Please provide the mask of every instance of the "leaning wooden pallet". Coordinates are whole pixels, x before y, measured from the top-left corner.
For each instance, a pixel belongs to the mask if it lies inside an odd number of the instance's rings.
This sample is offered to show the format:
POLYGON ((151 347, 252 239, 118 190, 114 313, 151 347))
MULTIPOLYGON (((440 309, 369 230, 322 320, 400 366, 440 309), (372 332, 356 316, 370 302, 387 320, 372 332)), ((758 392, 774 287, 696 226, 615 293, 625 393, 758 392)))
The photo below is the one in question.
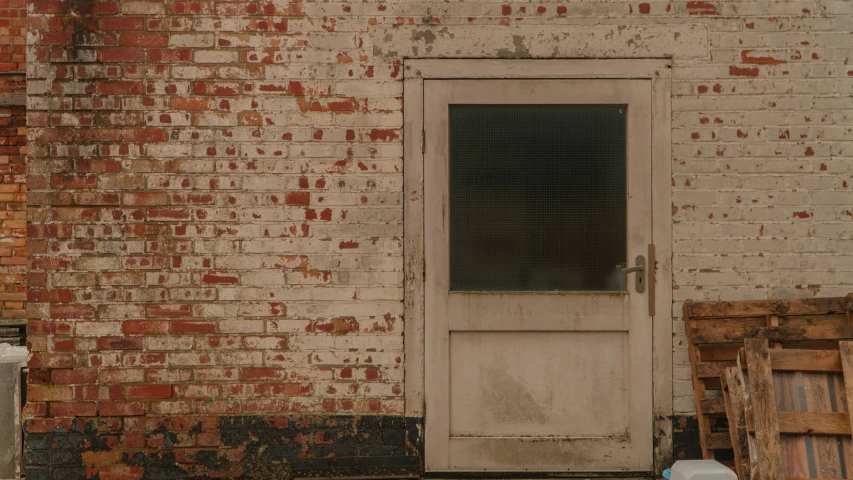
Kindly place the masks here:
MULTIPOLYGON (((732 458, 732 443, 726 421, 725 406, 720 379, 724 369, 735 365, 738 350, 743 346, 744 338, 756 335, 757 330, 770 326, 774 329, 775 341, 778 348, 827 349, 837 348, 838 339, 853 339, 853 293, 845 297, 807 299, 726 302, 685 302, 683 310, 687 336, 701 447, 704 459, 732 458)), ((733 462, 722 461, 734 468, 733 462)))
MULTIPOLYGON (((748 459, 737 464, 747 469, 741 479, 784 480, 809 478, 822 479, 850 478, 853 474, 853 439, 849 406, 853 405, 853 342, 843 340, 838 351, 771 349, 767 338, 751 338, 745 340, 745 346, 741 353, 740 367, 746 367, 746 375, 736 369, 728 369, 722 374, 727 387, 726 398, 732 424, 732 438, 736 446, 748 445, 748 459), (738 402, 743 410, 737 411, 738 402)), ((743 455, 743 448, 735 448, 736 456, 743 455)))

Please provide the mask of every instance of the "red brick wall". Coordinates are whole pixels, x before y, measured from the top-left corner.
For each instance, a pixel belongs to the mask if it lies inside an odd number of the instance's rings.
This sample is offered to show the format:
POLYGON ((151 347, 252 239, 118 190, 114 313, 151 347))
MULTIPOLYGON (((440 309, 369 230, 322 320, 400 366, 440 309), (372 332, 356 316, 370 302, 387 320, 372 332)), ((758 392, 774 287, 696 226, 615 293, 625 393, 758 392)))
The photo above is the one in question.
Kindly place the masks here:
POLYGON ((0 341, 15 342, 19 333, 17 329, 8 327, 26 323, 25 301, 26 297, 26 251, 25 247, 26 213, 25 161, 26 151, 26 114, 22 100, 26 90, 25 78, 23 73, 26 69, 25 60, 26 39, 25 34, 26 11, 24 0, 0 0, 0 81, 0 160, 0 341))
MULTIPOLYGON (((25 163, 26 151, 26 113, 24 107, 0 107, 0 171, 2 175, 0 185, 0 273, 0 325, 24 324, 26 320, 25 302, 26 298, 26 188, 25 181, 26 167, 25 163)), ((2 335, 4 341, 10 341, 15 332, 7 331, 2 335)))
MULTIPOLYGON (((850 131, 851 3, 843 0, 773 1, 551 2, 345 2, 105 0, 30 0, 30 166, 28 180, 31 226, 29 332, 32 352, 28 413, 31 433, 73 429, 75 417, 112 433, 144 416, 159 425, 211 425, 208 419, 303 414, 403 415, 402 198, 402 61, 404 57, 672 57, 674 313, 685 298, 703 299, 846 294, 853 286, 850 131)), ((693 409, 682 323, 675 317, 675 412, 693 409)), ((157 452, 133 432, 110 446, 131 457, 139 451, 157 452)), ((177 436, 194 448, 215 448, 220 429, 212 427, 199 445, 198 435, 177 436)), ((105 453, 85 464, 104 478, 119 458, 105 453)))
MULTIPOLYGON (((25 61, 26 39, 25 35, 26 21, 26 13, 25 0, 0 0, 0 72, 24 72, 26 68, 25 61)), ((0 93, 8 93, 4 88, 0 93)))

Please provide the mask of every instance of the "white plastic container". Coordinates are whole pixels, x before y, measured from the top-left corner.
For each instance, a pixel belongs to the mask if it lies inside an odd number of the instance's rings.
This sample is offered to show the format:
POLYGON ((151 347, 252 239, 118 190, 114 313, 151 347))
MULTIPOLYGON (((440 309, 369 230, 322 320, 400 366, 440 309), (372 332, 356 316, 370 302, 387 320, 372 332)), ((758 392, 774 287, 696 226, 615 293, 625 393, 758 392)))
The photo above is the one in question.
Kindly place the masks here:
POLYGON ((670 480, 737 480, 737 474, 729 468, 714 460, 679 460, 672 466, 670 480))

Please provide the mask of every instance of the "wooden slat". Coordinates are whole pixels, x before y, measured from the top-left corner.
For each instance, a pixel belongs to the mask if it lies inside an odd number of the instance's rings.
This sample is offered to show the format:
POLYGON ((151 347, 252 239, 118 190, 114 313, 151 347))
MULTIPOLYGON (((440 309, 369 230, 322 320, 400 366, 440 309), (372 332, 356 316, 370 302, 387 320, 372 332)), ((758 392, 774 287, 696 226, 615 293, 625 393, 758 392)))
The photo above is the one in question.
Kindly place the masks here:
POLYGON ((702 413, 701 402, 705 397, 705 383, 697 376, 695 366, 699 364, 699 350, 692 338, 692 322, 689 313, 689 307, 691 303, 689 300, 683 306, 683 313, 688 339, 688 352, 691 364, 692 381, 697 414, 697 418, 700 434, 700 445, 704 459, 714 460, 714 452, 708 445, 708 437, 711 432, 709 419, 707 415, 702 413))
MULTIPOLYGON (((790 349, 774 350, 770 350, 770 360, 772 371, 826 372, 830 373, 842 371, 841 359, 838 351, 832 350, 810 350, 790 349)), ((746 365, 745 351, 742 348, 740 352, 741 365, 746 365)))
POLYGON ((694 321, 692 325, 693 335, 695 344, 709 344, 732 343, 738 343, 746 328, 758 328, 765 327, 766 323, 763 316, 753 318, 729 318, 703 319, 694 321), (731 338, 736 340, 727 342, 716 340, 719 338, 731 338))
POLYGON ((808 325, 789 325, 773 327, 746 327, 741 329, 736 327, 714 330, 701 330, 692 332, 696 343, 737 343, 746 338, 756 337, 765 338, 772 342, 784 342, 840 339, 853 338, 853 324, 846 324, 808 325))
MULTIPOLYGON (((839 353, 842 366, 845 388, 845 396, 848 412, 853 412, 853 342, 847 341, 843 341, 839 343, 839 353)), ((848 420, 853 421, 852 417, 848 415, 848 420)), ((851 428, 853 431, 853 424, 851 424, 851 428)))
POLYGON ((763 326, 749 327, 741 325, 732 324, 730 325, 722 325, 716 328, 701 328, 697 327, 692 329, 693 338, 696 344, 730 344, 742 342, 745 337, 747 327, 752 329, 763 328, 763 326))
POLYGON ((840 297, 804 299, 747 301, 729 302, 699 302, 686 304, 687 312, 691 317, 739 317, 764 316, 769 314, 786 315, 822 315, 830 313, 844 313, 848 310, 853 310, 853 298, 847 297, 840 297))
MULTIPOLYGON (((842 476, 839 468, 838 457, 838 447, 836 443, 836 436, 808 435, 813 447, 810 452, 805 444, 807 439, 796 435, 786 435, 786 438, 795 438, 806 447, 807 459, 812 459, 816 467, 816 473, 810 476, 835 478, 842 476)), ((820 373, 807 373, 802 375, 803 379, 804 395, 806 402, 806 411, 813 412, 832 412, 831 402, 829 393, 831 378, 839 375, 820 373)), ((781 373, 780 376, 787 377, 792 380, 788 387, 791 391, 795 391, 797 387, 792 374, 781 373)), ((788 472, 793 473, 789 467, 788 472)))
POLYGON ((696 373, 699 378, 719 378, 725 368, 736 366, 734 361, 727 361, 725 362, 721 362, 699 363, 696 367, 696 373))
POLYGON ((845 313, 829 313, 821 315, 777 315, 775 320, 779 325, 772 325, 768 324, 768 315, 753 317, 727 317, 695 318, 695 327, 704 330, 737 327, 755 327, 757 328, 769 326, 801 326, 835 324, 844 324, 849 323, 845 313))
MULTIPOLYGON (((758 318, 728 318, 697 320, 693 325, 696 344, 710 344, 741 343, 744 337, 755 336, 755 332, 768 326, 766 318, 762 317, 758 318)), ((795 316, 777 317, 779 327, 794 328, 801 328, 822 325, 848 325, 845 314, 829 314, 824 316, 795 316)), ((800 341, 807 339, 796 339, 800 341)))
POLYGON ((853 338, 853 324, 838 324, 836 325, 784 326, 755 329, 749 328, 745 329, 745 335, 749 337, 764 338, 772 342, 787 342, 792 341, 815 340, 846 339, 853 338))
POLYGON ((745 392, 739 380, 739 373, 737 367, 730 367, 723 372, 721 379, 724 395, 724 406, 729 423, 729 433, 734 452, 734 467, 740 480, 750 480, 751 475, 749 451, 748 447, 749 443, 746 418, 745 401, 745 392))
POLYGON ((700 359, 704 362, 721 361, 735 361, 737 358, 739 349, 742 347, 742 344, 736 344, 734 345, 727 345, 723 346, 717 345, 699 346, 700 359))
MULTIPOLYGON (((779 429, 779 434, 804 435, 851 435, 851 427, 849 414, 845 412, 804 412, 776 411, 779 429)), ((750 432, 754 432, 755 428, 750 418, 748 422, 748 428, 750 432)))
POLYGON ((769 342, 765 339, 750 338, 745 340, 746 361, 749 371, 749 398, 752 414, 752 420, 755 424, 756 432, 758 465, 762 480, 785 480, 786 475, 783 460, 778 421, 776 414, 776 404, 769 353, 769 342))
POLYGON ((725 413, 725 402, 723 397, 711 397, 709 398, 705 398, 701 400, 702 410, 703 413, 708 414, 725 413))
POLYGON ((706 445, 708 449, 728 449, 732 448, 730 437, 728 432, 713 432, 705 436, 706 445))

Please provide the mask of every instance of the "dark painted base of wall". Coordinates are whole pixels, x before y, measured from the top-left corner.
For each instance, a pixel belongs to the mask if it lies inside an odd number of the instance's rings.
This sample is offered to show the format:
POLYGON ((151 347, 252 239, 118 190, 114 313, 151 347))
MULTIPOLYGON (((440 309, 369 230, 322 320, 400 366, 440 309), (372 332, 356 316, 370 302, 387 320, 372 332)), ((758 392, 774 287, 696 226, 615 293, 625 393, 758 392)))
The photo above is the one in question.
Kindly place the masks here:
POLYGON ((294 416, 285 417, 229 416, 198 418, 166 418, 132 417, 121 419, 41 419, 27 422, 25 440, 25 472, 28 480, 68 480, 87 479, 110 480, 159 480, 233 478, 256 480, 276 480, 309 476, 409 476, 421 473, 421 419, 396 416, 294 416))
MULTIPOLYGON (((143 417, 84 419, 39 419, 26 422, 25 447, 25 467, 27 480, 159 480, 233 478, 253 480, 284 480, 295 477, 346 477, 350 476, 409 477, 422 475, 422 419, 396 416, 289 416, 285 417, 230 416, 226 417, 153 418, 143 417)), ((700 458, 698 427, 695 417, 673 417, 674 460, 700 458)))
MULTIPOLYGON (((702 454, 700 443, 697 418, 694 416, 675 416, 673 420, 673 460, 686 459, 702 459, 702 454)), ((715 460, 726 462, 734 460, 734 453, 732 448, 713 450, 715 460)), ((711 419, 710 427, 712 432, 728 432, 728 424, 725 418, 719 418, 717 419, 711 419)))
POLYGON ((700 445, 700 441, 697 418, 694 416, 672 416, 673 426, 673 461, 682 460, 702 459, 702 453, 700 445))

